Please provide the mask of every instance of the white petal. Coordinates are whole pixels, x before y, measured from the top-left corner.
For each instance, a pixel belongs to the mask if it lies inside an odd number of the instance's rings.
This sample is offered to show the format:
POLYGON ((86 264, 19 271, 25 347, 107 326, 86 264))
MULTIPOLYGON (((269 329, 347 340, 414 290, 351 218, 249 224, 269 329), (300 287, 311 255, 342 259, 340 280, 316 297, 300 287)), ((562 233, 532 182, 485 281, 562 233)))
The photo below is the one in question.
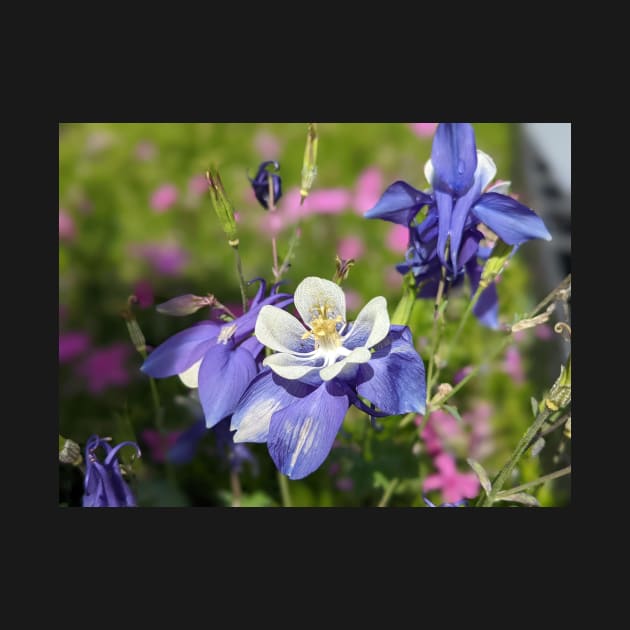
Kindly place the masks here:
POLYGON ((340 315, 346 322, 345 295, 339 286, 332 281, 316 277, 306 277, 297 287, 294 294, 294 303, 297 310, 304 322, 308 324, 315 316, 314 311, 327 304, 329 308, 328 315, 333 319, 340 315))
POLYGON ((480 193, 484 190, 489 183, 493 180, 496 175, 497 169, 495 163, 489 155, 480 150, 477 150, 477 158, 478 162, 474 177, 475 181, 479 186, 480 193))
POLYGON ((434 168, 431 159, 429 159, 425 164, 424 171, 425 177, 430 186, 433 187, 434 168))
POLYGON ((271 368, 273 372, 284 378, 291 380, 295 380, 300 379, 312 372, 314 373, 318 371, 323 363, 323 359, 317 356, 313 353, 307 357, 299 357, 292 354, 283 353, 279 353, 268 356, 263 362, 263 366, 267 366, 271 368))
POLYGON ((276 306, 266 305, 261 309, 256 321, 254 334, 260 343, 276 351, 302 354, 313 350, 314 346, 312 339, 301 339, 307 331, 301 323, 292 315, 276 306))
POLYGON ((192 389, 198 388, 198 378, 200 366, 203 359, 201 359, 195 363, 189 368, 183 372, 178 375, 183 384, 188 387, 192 389))
POLYGON ((378 296, 369 301, 360 312, 355 320, 349 333, 342 340, 344 347, 352 349, 359 347, 371 348, 385 338, 389 332, 390 328, 390 321, 387 309, 387 302, 384 297, 378 296))
POLYGON ((511 186, 511 181, 505 181, 496 183, 488 188, 487 192, 492 192, 507 195, 509 194, 509 190, 511 186))
POLYGON ((364 347, 361 347, 354 350, 345 358, 325 368, 321 369, 319 374, 323 381, 327 381, 331 380, 340 374, 344 368, 353 366, 355 364, 367 363, 371 357, 371 352, 364 347))

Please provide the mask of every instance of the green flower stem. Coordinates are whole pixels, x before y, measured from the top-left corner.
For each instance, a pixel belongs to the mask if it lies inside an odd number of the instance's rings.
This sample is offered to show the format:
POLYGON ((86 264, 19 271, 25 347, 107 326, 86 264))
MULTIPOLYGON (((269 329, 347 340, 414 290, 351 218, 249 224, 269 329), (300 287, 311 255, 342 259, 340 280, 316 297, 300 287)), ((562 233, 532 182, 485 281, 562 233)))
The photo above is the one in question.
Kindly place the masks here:
POLYGON ((395 489, 399 483, 399 479, 397 477, 391 481, 387 487, 381 500, 378 505, 378 507, 382 508, 387 506, 395 489))
POLYGON ((571 474, 571 466, 569 466, 529 482, 498 493, 497 498, 501 498, 501 496, 508 496, 532 487, 538 486, 551 480, 571 474))
POLYGON ((292 503, 291 498, 288 478, 279 471, 277 471, 278 484, 280 488, 283 507, 292 507, 292 503))
POLYGON ((432 331, 432 343, 430 352, 428 372, 426 394, 427 406, 432 397, 431 393, 434 379, 435 360, 435 356, 439 348, 443 329, 441 322, 443 318, 440 313, 445 283, 445 274, 443 269, 434 306, 434 317, 432 331))
POLYGON ((448 362, 466 324, 477 302, 482 291, 486 288, 480 283, 461 318, 457 329, 452 339, 449 344, 446 360, 448 362))
POLYGON ((276 281, 279 281, 282 277, 288 270, 290 266, 291 261, 294 255, 294 251, 299 241, 300 229, 300 224, 298 223, 295 228, 294 232, 290 239, 289 246, 287 253, 279 269, 276 277, 276 281))
POLYGON ((246 285, 242 269, 242 264, 240 255, 237 244, 232 246, 235 253, 237 275, 238 275, 243 308, 243 313, 247 312, 247 306, 246 285))
POLYGON ((492 483, 490 494, 481 499, 476 504, 481 507, 490 507, 493 503, 497 495, 500 491, 514 468, 531 443, 533 439, 550 416, 552 411, 546 407, 539 413, 534 422, 524 434, 508 461, 501 470, 492 483))
POLYGON ((241 500, 242 496, 242 491, 241 487, 239 474, 235 471, 230 471, 230 482, 232 494, 232 507, 240 507, 241 500))

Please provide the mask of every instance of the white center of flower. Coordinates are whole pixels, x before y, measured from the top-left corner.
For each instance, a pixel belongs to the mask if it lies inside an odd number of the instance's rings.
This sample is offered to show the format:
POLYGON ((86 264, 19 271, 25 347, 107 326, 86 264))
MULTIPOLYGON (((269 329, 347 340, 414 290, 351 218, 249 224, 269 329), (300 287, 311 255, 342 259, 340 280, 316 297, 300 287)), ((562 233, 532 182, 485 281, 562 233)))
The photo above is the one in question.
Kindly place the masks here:
POLYGON ((235 333, 237 329, 237 324, 231 324, 223 327, 220 332, 217 339, 218 343, 226 344, 232 337, 235 333))

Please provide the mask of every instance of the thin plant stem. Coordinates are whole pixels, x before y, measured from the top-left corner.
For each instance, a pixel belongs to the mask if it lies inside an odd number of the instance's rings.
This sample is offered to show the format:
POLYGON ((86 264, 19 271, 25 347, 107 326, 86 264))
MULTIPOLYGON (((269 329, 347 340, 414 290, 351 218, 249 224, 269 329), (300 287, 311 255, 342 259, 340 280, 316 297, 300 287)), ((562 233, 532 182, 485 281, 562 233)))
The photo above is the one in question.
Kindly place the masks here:
MULTIPOLYGON (((278 275, 279 271, 278 264, 277 245, 275 233, 274 233, 271 240, 272 248, 273 265, 272 270, 276 283, 278 280, 278 275)), ((273 186, 273 178, 270 176, 268 179, 268 208, 269 212, 275 212, 276 208, 275 206, 275 202, 273 186)))
POLYGON ((288 479, 288 478, 279 471, 277 471, 277 476, 281 494, 282 502, 283 507, 292 507, 292 504, 288 479))
POLYGON ((480 283, 474 295, 468 304, 466 309, 461 318, 457 329, 452 339, 449 344, 446 360, 448 362, 463 330, 471 313, 472 313, 481 293, 484 289, 480 283))
POLYGON ((491 492, 476 504, 482 507, 490 507, 516 465, 531 443, 533 438, 538 432, 552 413, 546 406, 543 411, 539 413, 534 422, 525 433, 517 445, 510 458, 495 478, 492 483, 491 492))
POLYGON ((435 356, 439 348, 443 328, 440 324, 440 308, 442 301, 445 283, 445 274, 443 268, 434 306, 434 317, 432 331, 432 343, 430 352, 426 392, 427 402, 431 399, 431 394, 433 383, 435 364, 435 356))
POLYGON ((497 496, 497 498, 501 498, 501 496, 507 496, 524 490, 533 487, 540 485, 548 481, 571 474, 571 466, 569 466, 541 477, 537 479, 501 492, 497 496))
POLYGON ((232 507, 240 507, 241 500, 242 496, 242 491, 241 487, 239 474, 235 471, 230 471, 230 481, 232 496, 232 507))
POLYGON ((243 275, 241 258, 238 249, 238 245, 234 245, 233 249, 235 253, 237 276, 238 275, 243 308, 243 313, 247 312, 247 306, 246 285, 245 280, 243 275))
POLYGON ((379 501, 378 507, 382 508, 387 506, 395 489, 399 482, 399 478, 394 478, 387 487, 380 502, 379 501))

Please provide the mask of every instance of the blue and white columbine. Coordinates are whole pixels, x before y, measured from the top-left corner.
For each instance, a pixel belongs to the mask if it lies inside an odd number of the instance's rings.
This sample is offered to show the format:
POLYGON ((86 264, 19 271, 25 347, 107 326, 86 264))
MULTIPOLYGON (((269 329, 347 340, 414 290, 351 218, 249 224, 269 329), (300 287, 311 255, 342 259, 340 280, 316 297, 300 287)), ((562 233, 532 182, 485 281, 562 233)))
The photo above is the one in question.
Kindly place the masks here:
POLYGON ((263 361, 264 369, 252 382, 241 398, 232 417, 231 429, 236 431, 234 442, 266 442, 271 456, 279 470, 292 479, 301 479, 316 470, 326 459, 351 403, 372 415, 393 415, 412 412, 424 413, 426 389, 424 365, 413 344, 408 327, 390 325, 385 297, 377 297, 368 302, 351 324, 346 321, 345 295, 336 283, 316 277, 308 277, 299 284, 294 295, 294 304, 304 324, 288 313, 274 306, 264 306, 259 312, 254 334, 259 342, 276 352, 263 361), (368 400, 369 407, 358 396, 368 400))

